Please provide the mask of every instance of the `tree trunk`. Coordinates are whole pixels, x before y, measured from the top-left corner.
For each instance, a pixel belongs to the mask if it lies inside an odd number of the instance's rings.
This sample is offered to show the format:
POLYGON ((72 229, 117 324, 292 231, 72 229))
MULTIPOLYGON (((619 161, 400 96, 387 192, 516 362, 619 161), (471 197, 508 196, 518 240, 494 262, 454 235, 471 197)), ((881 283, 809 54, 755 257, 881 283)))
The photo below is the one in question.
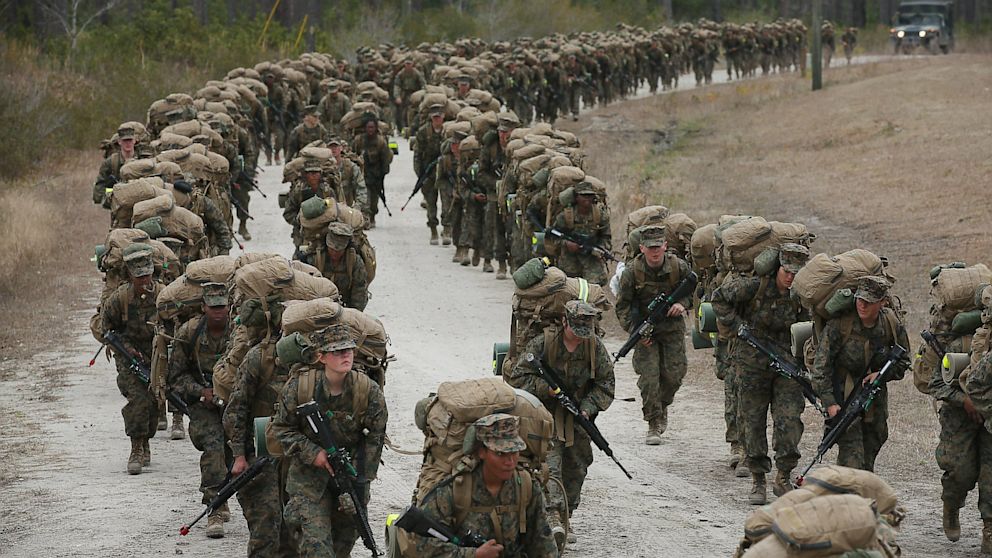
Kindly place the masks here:
POLYGON ((722 22, 723 20, 721 8, 721 0, 712 0, 711 11, 711 16, 714 21, 718 22, 722 22))
POLYGON ((198 22, 201 26, 206 26, 208 22, 208 12, 206 0, 192 0, 192 8, 195 16, 198 22))

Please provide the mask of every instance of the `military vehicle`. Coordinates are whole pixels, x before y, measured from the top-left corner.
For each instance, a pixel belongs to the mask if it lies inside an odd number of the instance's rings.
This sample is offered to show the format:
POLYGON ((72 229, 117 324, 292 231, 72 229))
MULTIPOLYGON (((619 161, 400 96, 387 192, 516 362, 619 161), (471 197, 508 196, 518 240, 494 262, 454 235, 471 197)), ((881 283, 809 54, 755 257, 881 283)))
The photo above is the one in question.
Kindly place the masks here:
POLYGON ((940 52, 946 54, 954 48, 953 24, 954 20, 954 5, 952 1, 912 0, 902 2, 899 6, 890 33, 890 39, 895 53, 911 54, 920 46, 933 54, 940 52))

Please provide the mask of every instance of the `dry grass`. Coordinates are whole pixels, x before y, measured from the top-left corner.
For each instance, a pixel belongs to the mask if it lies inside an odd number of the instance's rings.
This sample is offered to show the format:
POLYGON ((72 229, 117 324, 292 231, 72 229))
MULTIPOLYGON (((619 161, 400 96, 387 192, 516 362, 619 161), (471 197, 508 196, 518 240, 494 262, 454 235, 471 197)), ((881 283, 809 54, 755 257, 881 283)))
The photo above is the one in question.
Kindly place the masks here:
POLYGON ((96 152, 85 154, 74 154, 45 165, 48 170, 15 182, 0 181, 0 262, 0 314, 5 315, 5 326, 0 332, 0 354, 10 358, 58 341, 66 333, 56 326, 64 321, 67 314, 85 305, 78 293, 92 291, 92 285, 98 276, 89 260, 94 246, 105 236, 108 218, 105 211, 91 204, 91 187, 100 161, 96 152))
MULTIPOLYGON (((808 81, 789 76, 724 85, 638 101, 594 113, 591 125, 577 131, 589 151, 588 169, 609 183, 617 234, 627 212, 646 203, 662 203, 689 214, 701 225, 728 213, 760 214, 770 219, 806 222, 820 237, 814 249, 833 253, 861 246, 889 257, 898 292, 907 307, 909 328, 914 345, 927 316, 928 270, 934 264, 958 260, 988 263, 990 246, 988 189, 992 168, 992 111, 988 110, 992 71, 987 55, 955 55, 828 70, 825 90, 811 94, 808 81)), ((892 387, 890 443, 882 454, 882 467, 897 466, 907 474, 933 474, 937 424, 929 402, 906 381, 892 387)))

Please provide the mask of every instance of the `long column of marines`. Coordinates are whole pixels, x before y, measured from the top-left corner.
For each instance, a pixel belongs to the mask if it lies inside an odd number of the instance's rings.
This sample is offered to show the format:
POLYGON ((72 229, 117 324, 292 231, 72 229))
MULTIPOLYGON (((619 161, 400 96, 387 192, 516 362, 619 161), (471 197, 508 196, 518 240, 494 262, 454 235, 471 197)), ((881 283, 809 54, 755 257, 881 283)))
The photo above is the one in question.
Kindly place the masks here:
MULTIPOLYGON (((95 256, 107 283, 90 327, 116 358, 126 434, 132 442, 126 471, 139 475, 152 461, 150 438, 166 428, 173 440, 189 437, 199 452, 207 537, 224 537, 234 488, 249 528, 248 556, 349 556, 357 541, 376 549, 366 510, 386 440, 387 335, 381 322, 365 312, 378 263, 367 233, 389 208, 384 187, 400 134, 410 139, 417 182, 410 197, 427 209, 428 244, 453 250, 452 262, 514 281, 509 341, 495 345, 493 377, 444 384, 417 405, 414 418, 425 435, 424 463, 409 509, 388 523, 388 552, 397 556, 556 556, 577 540, 569 519, 576 513, 595 446, 604 452, 594 421, 614 401, 614 362, 603 341, 602 313, 614 310, 621 326, 636 342, 631 360, 639 388, 647 445, 661 446, 673 404, 687 371, 686 335, 697 349, 714 348, 716 375, 723 381, 730 474, 751 479, 748 503, 766 505, 768 473, 777 500, 763 518, 795 503, 796 513, 865 509, 864 497, 879 502, 873 515, 838 514, 868 523, 867 535, 848 549, 894 554, 901 512, 890 486, 870 473, 887 438, 886 384, 912 370, 916 385, 940 401, 944 532, 951 541, 961 537, 958 512, 971 488, 979 487, 983 553, 992 553, 989 433, 983 421, 992 414, 992 357, 987 356, 992 274, 986 266, 942 265, 932 270, 932 322, 912 364, 897 351, 911 346, 885 259, 865 250, 810 256, 815 235, 803 225, 732 214, 705 226, 657 204, 627 214, 621 247, 615 250, 607 192, 618 189, 586 173, 580 138, 554 127, 555 118, 628 97, 642 87, 668 89, 691 69, 698 83, 709 82, 721 45, 736 77, 802 66, 806 30, 796 21, 744 27, 703 22, 649 31, 627 25, 613 32, 487 44, 479 40, 359 49, 357 65, 316 53, 234 70, 191 95, 175 93, 150 105, 146 122, 125 122, 108 143, 92 198, 111 212, 111 230, 95 256), (283 180, 291 185, 278 201, 292 230, 293 258, 248 251, 251 192, 262 153, 270 163, 285 160, 283 180), (855 412, 836 437, 838 467, 816 469, 796 487, 806 402, 823 411, 827 432, 855 412), (842 496, 816 486, 848 486, 842 496), (799 499, 825 498, 807 511, 799 499), (772 414, 772 457, 765 427, 772 414)), ((766 557, 785 544, 769 529, 748 529, 737 553, 766 557)), ((840 543, 826 527, 815 536, 840 543)))

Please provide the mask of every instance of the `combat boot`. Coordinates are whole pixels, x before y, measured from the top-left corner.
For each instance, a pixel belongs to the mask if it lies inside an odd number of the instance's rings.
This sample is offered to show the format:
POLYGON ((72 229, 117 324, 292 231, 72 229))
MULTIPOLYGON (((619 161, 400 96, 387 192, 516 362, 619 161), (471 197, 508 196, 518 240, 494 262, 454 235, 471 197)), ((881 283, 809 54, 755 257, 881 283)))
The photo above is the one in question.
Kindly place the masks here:
POLYGON ((459 249, 462 250, 462 257, 460 263, 460 265, 464 266, 468 266, 472 265, 472 259, 470 255, 470 247, 463 247, 459 249))
POLYGON ((958 507, 945 502, 943 505, 943 517, 942 524, 945 535, 949 541, 955 542, 960 539, 960 534, 959 511, 958 507))
POLYGON ((664 433, 667 429, 668 419, 668 406, 663 404, 660 417, 658 419, 658 426, 659 436, 664 433))
POLYGON ((742 457, 737 466, 735 470, 735 477, 740 478, 745 478, 750 475, 750 471, 745 458, 742 457))
POLYGON ((764 505, 767 503, 766 484, 765 473, 752 473, 752 477, 753 483, 751 491, 749 495, 748 500, 751 505, 764 505))
POLYGON ((501 259, 498 263, 499 263, 499 267, 496 276, 496 280, 503 280, 507 279, 507 263, 505 259, 501 259))
POLYGON ((170 440, 181 440, 185 438, 185 431, 183 421, 183 414, 178 412, 172 414, 172 426, 170 432, 170 440))
POLYGON ((451 245, 452 241, 451 234, 447 226, 442 229, 441 237, 442 245, 446 246, 451 245))
POLYGON ((981 550, 982 554, 992 555, 992 519, 984 519, 983 522, 982 541, 981 550))
POLYGON ((223 538, 225 534, 224 521, 219 513, 216 512, 208 516, 208 522, 206 530, 206 536, 209 538, 223 538))
POLYGON ((484 273, 493 273, 494 269, 492 265, 491 259, 486 258, 484 261, 483 265, 482 270, 484 273))
POLYGON ((795 488, 791 480, 791 471, 778 470, 773 483, 773 493, 776 497, 780 497, 795 488))
MULTIPOLYGON (((481 260, 481 257, 478 249, 473 248, 471 252, 471 264, 474 268, 479 265, 481 260)), ((469 256, 466 252, 466 258, 469 256)), ((463 264, 464 266, 464 261, 463 264)))
POLYGON ((216 512, 221 518, 225 523, 230 521, 231 515, 229 507, 227 502, 225 501, 217 510, 216 512))
POLYGON ((168 423, 165 408, 160 408, 158 421, 157 428, 158 431, 165 431, 168 427, 168 423))
POLYGON ((454 263, 460 263, 462 259, 462 248, 460 247, 456 247, 456 251, 453 256, 452 261, 454 263))
POLYGON ((248 230, 244 221, 240 221, 238 233, 246 241, 251 241, 252 237, 248 230))
POLYGON ((567 538, 567 534, 562 524, 559 512, 555 511, 552 511, 547 513, 547 519, 553 538, 558 549, 559 556, 561 555, 565 549, 567 538))
POLYGON ((131 452, 128 459, 127 466, 127 470, 128 474, 135 475, 142 473, 143 452, 141 439, 135 438, 131 438, 131 452))
POLYGON ((659 425, 661 419, 657 418, 652 418, 649 422, 647 433, 645 439, 645 445, 660 445, 662 441, 661 437, 662 431, 659 425))
POLYGON ((439 245, 439 238, 436 226, 432 225, 430 229, 431 236, 429 242, 430 245, 439 245))
POLYGON ((150 440, 146 438, 142 442, 142 449, 143 453, 142 466, 149 466, 151 462, 150 440))
POLYGON ((735 470, 737 466, 742 460, 742 454, 740 446, 738 442, 731 442, 731 451, 730 456, 728 460, 728 464, 731 469, 735 470))

